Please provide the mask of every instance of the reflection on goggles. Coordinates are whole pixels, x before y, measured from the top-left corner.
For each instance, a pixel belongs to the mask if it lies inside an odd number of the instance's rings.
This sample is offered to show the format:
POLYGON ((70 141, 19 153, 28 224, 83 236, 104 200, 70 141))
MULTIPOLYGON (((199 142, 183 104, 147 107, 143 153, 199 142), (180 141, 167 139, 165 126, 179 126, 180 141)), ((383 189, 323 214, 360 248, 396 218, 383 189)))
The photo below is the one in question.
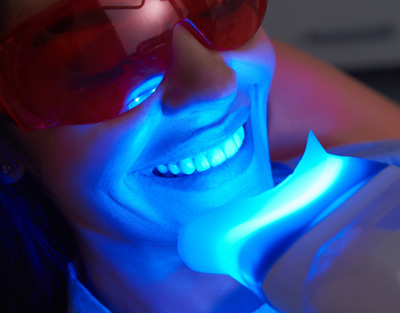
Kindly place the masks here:
POLYGON ((32 130, 61 125, 94 123, 115 117, 129 110, 133 103, 124 99, 131 99, 132 90, 142 87, 143 83, 155 77, 163 76, 167 68, 173 27, 180 22, 208 48, 220 50, 234 49, 242 45, 252 37, 260 25, 266 10, 267 0, 115 0, 63 0, 32 17, 17 27, 0 41, 0 104, 24 130, 32 130))
POLYGON ((125 101, 125 106, 127 106, 128 110, 132 109, 140 104, 147 99, 150 95, 154 93, 161 82, 163 78, 163 75, 159 75, 157 76, 152 78, 144 82, 143 83, 143 84, 136 88, 130 93, 125 101))

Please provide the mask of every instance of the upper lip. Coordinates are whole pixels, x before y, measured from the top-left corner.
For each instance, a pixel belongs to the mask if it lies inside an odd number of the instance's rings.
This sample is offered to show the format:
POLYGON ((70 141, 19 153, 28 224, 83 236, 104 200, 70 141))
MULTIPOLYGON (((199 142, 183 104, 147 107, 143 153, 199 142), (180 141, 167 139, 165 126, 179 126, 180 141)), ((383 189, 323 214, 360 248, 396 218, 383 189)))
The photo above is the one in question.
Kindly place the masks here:
POLYGON ((158 138, 157 142, 147 151, 144 151, 140 158, 145 165, 139 169, 136 169, 135 172, 140 172, 146 170, 151 170, 155 167, 161 164, 166 164, 193 157, 198 154, 205 152, 221 144, 234 134, 249 118, 250 110, 250 106, 246 107, 241 107, 233 112, 229 112, 221 120, 199 128, 187 131, 183 135, 179 129, 168 133, 165 138, 158 138))

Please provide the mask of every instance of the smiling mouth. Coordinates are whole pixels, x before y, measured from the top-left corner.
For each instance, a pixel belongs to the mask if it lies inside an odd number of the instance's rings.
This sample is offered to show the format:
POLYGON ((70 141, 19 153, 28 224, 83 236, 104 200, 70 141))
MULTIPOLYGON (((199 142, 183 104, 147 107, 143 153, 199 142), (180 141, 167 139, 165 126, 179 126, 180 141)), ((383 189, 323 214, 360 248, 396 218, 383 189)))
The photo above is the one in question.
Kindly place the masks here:
POLYGON ((159 165, 152 170, 153 174, 160 177, 168 178, 186 176, 192 175, 196 172, 204 172, 209 170, 222 164, 235 155, 239 150, 242 147, 245 136, 244 128, 242 125, 234 134, 221 144, 203 153, 176 162, 159 165))

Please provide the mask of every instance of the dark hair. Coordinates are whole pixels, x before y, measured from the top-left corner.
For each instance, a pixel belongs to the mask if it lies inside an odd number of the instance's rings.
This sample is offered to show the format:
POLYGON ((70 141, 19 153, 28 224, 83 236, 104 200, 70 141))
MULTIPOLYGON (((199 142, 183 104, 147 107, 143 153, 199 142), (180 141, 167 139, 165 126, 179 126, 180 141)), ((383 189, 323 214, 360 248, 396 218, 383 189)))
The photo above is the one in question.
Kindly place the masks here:
MULTIPOLYGON (((27 170, 23 177, 17 182, 13 184, 0 184, 0 311, 9 313, 36 312, 67 312, 67 265, 75 252, 75 245, 71 229, 59 212, 45 194, 39 180, 27 170)), ((0 116, 0 152, 3 157, 7 155, 10 161, 16 156, 9 155, 10 149, 21 156, 22 152, 0 116)), ((7 0, 0 0, 0 34, 2 34, 7 13, 7 0)))
POLYGON ((7 0, 0 0, 0 35, 1 35, 4 25, 3 26, 6 17, 7 7, 7 0))
MULTIPOLYGON (((38 179, 27 170, 23 177, 17 182, 13 184, 0 184, 0 312, 62 312, 67 310, 67 265, 76 250, 71 229, 57 209, 45 194, 38 179)), ((13 147, 14 151, 18 151, 12 136, 4 126, 4 122, 0 122, 0 153, 5 154, 4 147, 13 147)))

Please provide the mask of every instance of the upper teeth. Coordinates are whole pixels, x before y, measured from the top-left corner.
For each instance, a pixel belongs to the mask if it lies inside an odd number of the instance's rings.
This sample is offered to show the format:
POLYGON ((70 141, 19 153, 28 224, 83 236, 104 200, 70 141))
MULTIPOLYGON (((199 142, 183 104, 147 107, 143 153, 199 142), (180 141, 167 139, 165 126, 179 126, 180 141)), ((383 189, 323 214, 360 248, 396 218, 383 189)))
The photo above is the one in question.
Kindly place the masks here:
POLYGON ((212 167, 216 167, 235 155, 241 146, 242 146, 245 135, 243 126, 241 126, 230 138, 220 145, 210 150, 190 158, 188 158, 175 162, 167 164, 160 164, 156 168, 160 174, 171 174, 177 175, 181 174, 192 175, 195 171, 202 172, 207 170, 212 167))

